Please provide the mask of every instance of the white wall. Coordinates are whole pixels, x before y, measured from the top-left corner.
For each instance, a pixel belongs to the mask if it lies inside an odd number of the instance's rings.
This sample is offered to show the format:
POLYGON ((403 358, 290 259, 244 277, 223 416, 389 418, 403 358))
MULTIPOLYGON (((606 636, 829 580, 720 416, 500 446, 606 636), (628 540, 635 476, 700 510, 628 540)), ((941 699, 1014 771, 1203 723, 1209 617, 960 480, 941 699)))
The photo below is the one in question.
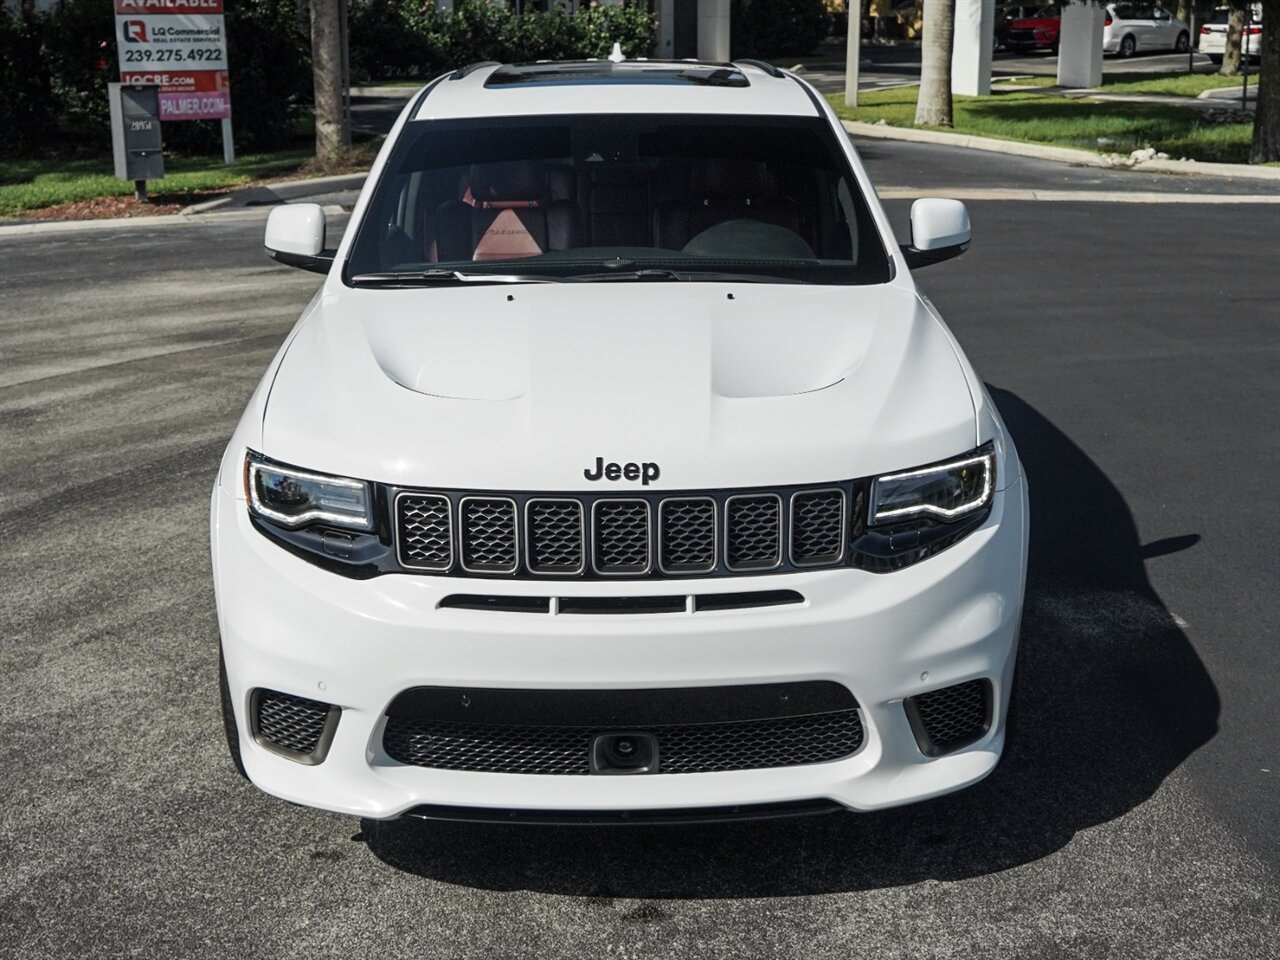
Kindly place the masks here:
POLYGON ((675 11, 676 0, 658 0, 656 10, 658 25, 654 57, 660 59, 674 59, 675 11))
POLYGON ((984 96, 990 94, 995 14, 995 0, 956 0, 954 40, 952 67, 952 93, 973 96, 984 96))
POLYGON ((1063 8, 1061 26, 1057 81, 1060 86, 1081 88, 1099 86, 1102 81, 1102 40, 1105 12, 1101 7, 1075 0, 1071 4, 1063 8))
POLYGON ((698 0, 698 36, 697 53, 698 59, 706 61, 728 61, 730 56, 730 0, 698 0))

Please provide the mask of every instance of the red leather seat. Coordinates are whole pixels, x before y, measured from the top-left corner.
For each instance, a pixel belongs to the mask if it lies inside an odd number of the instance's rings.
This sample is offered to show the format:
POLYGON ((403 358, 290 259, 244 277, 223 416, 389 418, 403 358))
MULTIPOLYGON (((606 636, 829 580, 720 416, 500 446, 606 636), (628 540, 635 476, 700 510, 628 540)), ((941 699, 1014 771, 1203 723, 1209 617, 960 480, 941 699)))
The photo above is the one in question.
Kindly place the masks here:
POLYGON ((579 214, 575 202, 553 199, 544 172, 534 163, 512 162, 472 166, 466 198, 441 204, 434 217, 437 261, 479 261, 514 259, 533 256, 552 250, 564 250, 579 246, 579 214))

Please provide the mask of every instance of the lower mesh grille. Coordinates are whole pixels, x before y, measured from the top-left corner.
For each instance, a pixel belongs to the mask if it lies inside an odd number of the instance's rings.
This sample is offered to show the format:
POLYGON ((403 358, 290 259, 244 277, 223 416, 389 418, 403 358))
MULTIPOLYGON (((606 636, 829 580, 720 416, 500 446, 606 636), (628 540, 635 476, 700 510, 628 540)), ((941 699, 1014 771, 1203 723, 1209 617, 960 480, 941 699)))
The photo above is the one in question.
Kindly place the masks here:
POLYGON ((990 684, 985 680, 979 679, 947 687, 906 699, 904 704, 920 749, 929 756, 936 756, 954 751, 979 739, 985 734, 990 724, 990 684))
MULTIPOLYGON (((792 717, 713 723, 648 726, 643 730, 657 738, 660 774, 699 773, 784 767, 837 760, 855 753, 863 743, 863 731, 857 709, 792 717)), ((597 727, 488 725, 392 717, 387 720, 383 743, 387 755, 398 762, 422 767, 479 772, 555 775, 589 775, 592 739, 610 730, 597 727)))
POLYGON ((320 746, 331 708, 330 704, 270 690, 262 689, 256 691, 254 723, 257 736, 276 748, 301 755, 314 755, 320 746))

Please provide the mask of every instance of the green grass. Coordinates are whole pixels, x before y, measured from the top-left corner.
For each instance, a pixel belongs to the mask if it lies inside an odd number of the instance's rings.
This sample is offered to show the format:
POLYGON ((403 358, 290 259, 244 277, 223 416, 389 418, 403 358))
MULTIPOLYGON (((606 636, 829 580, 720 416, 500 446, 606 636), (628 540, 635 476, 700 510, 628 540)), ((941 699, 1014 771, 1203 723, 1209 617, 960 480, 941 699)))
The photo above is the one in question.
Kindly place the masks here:
MULTIPOLYGON (((12 216, 30 210, 100 197, 130 195, 134 184, 114 178, 110 158, 99 160, 50 161, 0 161, 0 216, 12 216)), ((158 202, 177 201, 186 196, 226 189, 268 177, 283 176, 294 172, 314 156, 310 151, 297 150, 277 153, 244 155, 231 167, 224 166, 220 158, 166 158, 166 178, 149 182, 150 196, 158 202)))
MULTIPOLYGON (((958 96, 953 97, 954 132, 1012 140, 1027 141, 1106 152, 1125 152, 1150 146, 1176 159, 1183 157, 1205 161, 1247 163, 1252 133, 1250 123, 1210 124, 1196 111, 1174 105, 1096 101, 1019 91, 978 98, 958 96)), ((860 107, 845 108, 842 94, 829 97, 838 114, 845 119, 874 123, 881 119, 893 126, 913 127, 917 87, 871 92, 860 96, 860 107)))
MULTIPOLYGON (((1206 90, 1241 86, 1241 77, 1224 77, 1214 73, 1175 73, 1161 74, 1139 73, 1104 74, 1101 90, 1108 93, 1140 93, 1194 97, 1206 90)), ((1007 82, 1017 86, 1053 87, 1057 85, 1056 77, 1048 76, 1013 78, 1007 82)), ((1256 84, 1256 78, 1251 76, 1250 85, 1256 84)), ((997 88, 1002 81, 996 79, 997 88)))

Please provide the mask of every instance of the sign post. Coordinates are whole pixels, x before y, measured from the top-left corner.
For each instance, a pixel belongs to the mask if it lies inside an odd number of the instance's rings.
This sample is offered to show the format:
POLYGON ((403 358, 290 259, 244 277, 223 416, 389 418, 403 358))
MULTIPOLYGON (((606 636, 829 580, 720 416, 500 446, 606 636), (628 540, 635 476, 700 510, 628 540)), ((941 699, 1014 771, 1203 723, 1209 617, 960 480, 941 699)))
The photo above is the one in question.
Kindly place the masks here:
POLYGON ((231 138, 231 106, 223 0, 114 0, 121 83, 151 85, 159 88, 159 119, 164 122, 209 119, 221 119, 225 162, 234 163, 234 150, 231 138))

